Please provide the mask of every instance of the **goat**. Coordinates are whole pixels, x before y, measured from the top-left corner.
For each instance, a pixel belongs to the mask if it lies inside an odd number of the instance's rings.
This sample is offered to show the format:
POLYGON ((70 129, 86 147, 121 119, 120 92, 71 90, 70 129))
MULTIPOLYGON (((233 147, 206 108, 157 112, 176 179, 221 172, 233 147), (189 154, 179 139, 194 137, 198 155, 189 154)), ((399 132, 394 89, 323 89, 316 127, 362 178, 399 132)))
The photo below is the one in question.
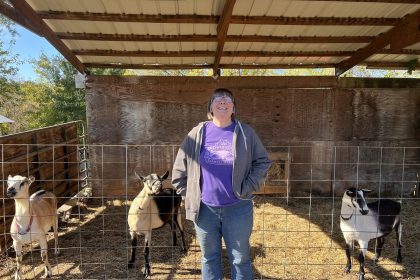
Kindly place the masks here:
POLYGON ((361 251, 358 258, 360 266, 358 277, 359 280, 363 280, 365 272, 364 269, 364 262, 369 240, 376 238, 375 258, 374 263, 378 262, 385 239, 383 238, 395 229, 397 240, 397 263, 402 262, 401 249, 401 238, 402 226, 400 222, 400 216, 401 204, 391 199, 383 199, 367 204, 363 195, 372 191, 365 189, 348 188, 343 195, 341 210, 340 221, 340 227, 346 241, 346 250, 347 263, 344 272, 349 273, 351 269, 350 249, 353 249, 353 241, 357 241, 361 251))
POLYGON ((128 268, 134 268, 135 256, 137 241, 137 235, 141 234, 145 234, 145 239, 144 258, 145 262, 143 271, 143 275, 146 279, 150 275, 149 248, 151 242, 151 238, 152 230, 160 228, 169 222, 172 232, 172 240, 173 246, 176 246, 176 226, 179 229, 182 241, 181 248, 182 252, 186 251, 185 246, 185 242, 180 210, 181 198, 174 189, 163 189, 163 181, 170 175, 168 170, 164 175, 160 176, 156 174, 151 174, 145 177, 141 176, 135 173, 136 177, 143 182, 143 188, 140 193, 136 196, 131 205, 129 210, 128 221, 131 239, 131 257, 128 263, 128 268))
POLYGON ((58 232, 57 201, 53 193, 43 190, 37 191, 29 197, 29 187, 36 180, 32 175, 29 178, 18 175, 14 176, 9 175, 7 183, 7 196, 14 199, 15 203, 15 213, 10 230, 11 237, 13 240, 13 246, 16 253, 17 271, 16 269, 15 279, 21 279, 22 245, 30 243, 33 241, 38 241, 41 249, 41 257, 45 266, 45 277, 51 277, 51 268, 48 260, 47 243, 46 234, 52 227, 54 231, 55 245, 55 254, 58 254, 58 232))

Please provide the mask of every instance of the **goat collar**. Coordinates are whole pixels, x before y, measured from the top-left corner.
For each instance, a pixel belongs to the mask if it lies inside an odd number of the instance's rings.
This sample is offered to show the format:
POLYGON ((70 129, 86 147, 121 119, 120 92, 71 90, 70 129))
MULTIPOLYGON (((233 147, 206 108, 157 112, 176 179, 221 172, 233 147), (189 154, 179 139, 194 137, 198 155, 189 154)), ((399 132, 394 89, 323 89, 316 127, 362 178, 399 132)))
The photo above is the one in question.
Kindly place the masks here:
MULTIPOLYGON (((341 220, 342 219, 345 221, 347 221, 351 219, 353 215, 354 211, 349 215, 351 216, 347 217, 343 217, 342 213, 340 216, 341 220)), ((355 206, 353 202, 352 200, 353 207, 354 206, 355 206)), ((351 208, 350 204, 349 206, 348 204, 347 206, 351 208)))
POLYGON ((26 230, 24 231, 22 230, 20 225, 19 224, 17 217, 16 218, 16 225, 17 231, 19 235, 24 235, 29 232, 33 221, 33 215, 31 215, 30 218, 29 224, 26 230))
POLYGON ((343 217, 343 215, 340 215, 340 218, 346 221, 350 220, 352 218, 353 214, 353 213, 348 217, 343 217))

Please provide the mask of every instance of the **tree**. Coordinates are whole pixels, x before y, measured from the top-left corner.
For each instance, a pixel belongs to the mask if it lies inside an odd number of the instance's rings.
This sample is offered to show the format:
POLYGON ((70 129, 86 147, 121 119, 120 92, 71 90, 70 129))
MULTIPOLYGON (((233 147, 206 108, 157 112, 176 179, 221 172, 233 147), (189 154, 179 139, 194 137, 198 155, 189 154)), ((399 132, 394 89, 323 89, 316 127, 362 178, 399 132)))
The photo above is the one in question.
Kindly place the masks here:
POLYGON ((53 125, 78 120, 86 121, 85 96, 85 90, 75 88, 74 74, 77 74, 77 70, 61 56, 57 56, 50 58, 42 52, 38 60, 33 62, 35 65, 35 71, 38 75, 37 82, 41 84, 42 90, 38 91, 34 101, 39 104, 37 115, 39 127, 53 125))
MULTIPOLYGON (((18 107, 18 84, 13 78, 16 74, 18 70, 17 66, 19 63, 19 58, 17 55, 13 55, 11 49, 14 44, 17 34, 14 25, 11 21, 0 15, 0 114, 1 114, 13 119, 11 113, 18 107), (9 49, 5 49, 5 42, 4 38, 9 38, 9 49)), ((0 124, 0 136, 12 132, 12 126, 5 124, 0 124)))

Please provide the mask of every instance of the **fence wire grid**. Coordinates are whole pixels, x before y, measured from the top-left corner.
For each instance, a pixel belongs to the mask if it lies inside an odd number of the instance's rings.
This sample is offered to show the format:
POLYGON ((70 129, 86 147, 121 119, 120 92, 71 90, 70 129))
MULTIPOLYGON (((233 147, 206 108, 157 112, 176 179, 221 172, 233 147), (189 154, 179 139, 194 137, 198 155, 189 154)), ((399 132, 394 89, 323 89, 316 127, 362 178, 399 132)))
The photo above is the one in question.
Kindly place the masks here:
MULTIPOLYGON (((376 241, 370 240, 365 262, 366 279, 419 279, 420 245, 418 238, 420 232, 419 195, 420 147, 333 146, 328 143, 324 145, 298 146, 266 146, 272 162, 263 190, 254 196, 254 225, 251 240, 251 256, 255 279, 357 279, 359 246, 352 250, 352 271, 348 274, 343 273, 346 262, 345 243, 340 227, 340 212, 343 193, 348 187, 365 188, 373 190, 366 198, 367 202, 388 198, 401 202, 402 240, 403 263, 396 263, 397 250, 395 233, 386 237, 381 259, 378 263, 373 263, 376 241)), ((1 144, 2 195, 1 200, 1 236, 2 252, 0 266, 0 279, 13 278, 16 267, 10 236, 10 223, 14 215, 13 199, 6 196, 7 178, 10 172, 24 176, 34 175, 36 179, 32 192, 40 188, 50 189, 56 194, 61 205, 59 233, 60 254, 54 255, 54 242, 51 232, 48 238, 48 253, 54 279, 137 279, 142 276, 144 242, 142 238, 137 246, 137 259, 133 270, 126 267, 130 256, 131 244, 127 221, 130 204, 143 187, 133 174, 147 175, 153 173, 164 174, 166 170, 170 171, 178 149, 178 145, 33 145, 1 144), (26 157, 13 155, 18 151, 26 151, 26 157)), ((151 279, 201 279, 201 255, 192 223, 184 218, 185 211, 182 209, 187 251, 182 253, 179 246, 172 245, 171 231, 168 225, 153 231, 150 249, 151 279)), ((38 279, 45 273, 38 245, 33 243, 24 247, 22 274, 26 279, 38 279)), ((230 271, 225 249, 223 248, 223 272, 226 279, 230 279, 230 271)), ((164 184, 170 188, 170 177, 164 184)), ((178 245, 181 241, 178 233, 178 245)))

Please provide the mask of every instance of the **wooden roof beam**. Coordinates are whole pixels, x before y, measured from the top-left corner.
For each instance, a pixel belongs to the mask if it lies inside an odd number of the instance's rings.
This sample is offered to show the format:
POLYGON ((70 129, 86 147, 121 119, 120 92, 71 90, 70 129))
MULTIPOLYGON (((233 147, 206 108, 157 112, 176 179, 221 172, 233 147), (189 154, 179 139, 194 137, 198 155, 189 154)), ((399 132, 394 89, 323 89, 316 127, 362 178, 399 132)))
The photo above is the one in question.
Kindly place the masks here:
MULTIPOLYGON (((132 69, 155 70, 161 69, 164 70, 192 69, 212 69, 214 65, 208 64, 209 65, 201 64, 131 64, 109 63, 86 63, 85 65, 90 68, 111 68, 132 69)), ((219 69, 280 69, 315 68, 334 68, 335 64, 262 64, 264 65, 256 64, 219 64, 219 69)))
MULTIPOLYGON (((218 24, 221 20, 221 16, 195 15, 155 15, 133 14, 90 13, 78 12, 54 11, 37 11, 38 16, 43 19, 62 20, 98 21, 123 22, 163 23, 204 24, 218 24)), ((370 18, 364 17, 360 18, 354 17, 346 17, 342 18, 338 17, 285 17, 263 16, 235 16, 231 15, 229 22, 231 24, 247 24, 286 25, 341 25, 384 26, 393 26, 398 23, 399 18, 370 18)))
POLYGON ((281 17, 267 16, 232 16, 230 23, 233 24, 246 24, 269 25, 320 25, 343 26, 353 26, 357 25, 362 26, 393 26, 398 23, 399 18, 371 18, 365 17, 361 18, 353 17, 346 17, 342 18, 338 17, 287 17, 279 16, 281 17))
POLYGON ((16 0, 10 0, 16 10, 24 17, 33 24, 34 28, 40 32, 76 69, 81 73, 88 73, 85 67, 77 58, 57 36, 54 32, 36 13, 26 1, 16 0))
POLYGON ((391 50, 400 49, 418 42, 420 41, 420 9, 414 13, 405 17, 393 28, 387 32, 381 34, 374 39, 371 43, 355 52, 353 56, 339 63, 336 67, 335 71, 337 76, 342 74, 354 66, 361 63, 372 55, 378 52, 390 44, 391 50))
POLYGON ((31 31, 37 35, 41 37, 43 37, 43 35, 28 19, 21 15, 19 11, 18 11, 13 7, 7 4, 3 1, 0 1, 0 14, 3 14, 4 16, 17 23, 31 31))
POLYGON ((213 66, 213 76, 216 77, 220 76, 220 71, 218 67, 221 59, 224 46, 227 35, 230 20, 232 16, 233 10, 236 0, 226 0, 224 8, 217 27, 217 33, 218 43, 215 54, 213 66))
MULTIPOLYGON (((169 35, 165 36, 157 35, 145 35, 123 34, 109 34, 87 33, 69 33, 57 32, 57 37, 63 40, 87 40, 110 41, 130 41, 137 42, 141 41, 146 42, 217 42, 218 40, 217 35, 169 35)), ((256 42, 279 43, 369 43, 376 37, 370 36, 296 36, 292 37, 282 36, 268 36, 248 35, 244 36, 238 35, 230 35, 226 37, 225 42, 256 42)))
MULTIPOLYGON (((125 57, 210 57, 214 55, 214 52, 210 51, 143 51, 139 50, 135 51, 103 50, 97 49, 82 49, 80 50, 73 50, 74 55, 87 56, 102 56, 125 57)), ((345 51, 308 51, 286 52, 277 52, 255 51, 226 51, 222 53, 222 57, 326 57, 343 57, 350 56, 355 52, 345 51)))
POLYGON ((150 14, 147 15, 143 14, 97 13, 83 12, 55 11, 38 11, 37 13, 42 19, 65 20, 95 21, 125 22, 132 22, 155 23, 192 23, 215 24, 219 23, 219 16, 197 15, 166 15, 158 14, 160 15, 150 14))
POLYGON ((196 64, 132 64, 112 63, 85 63, 86 67, 91 68, 107 68, 130 69, 136 69, 153 70, 157 70, 162 69, 162 70, 197 69, 208 69, 212 68, 212 65, 196 64))
MULTIPOLYGON (((383 61, 379 62, 368 62, 361 64, 367 67, 365 68, 372 69, 385 69, 404 70, 408 70, 409 66, 408 67, 409 62, 392 62, 383 61)), ((420 65, 415 65, 415 70, 419 70, 420 69, 420 65)))

